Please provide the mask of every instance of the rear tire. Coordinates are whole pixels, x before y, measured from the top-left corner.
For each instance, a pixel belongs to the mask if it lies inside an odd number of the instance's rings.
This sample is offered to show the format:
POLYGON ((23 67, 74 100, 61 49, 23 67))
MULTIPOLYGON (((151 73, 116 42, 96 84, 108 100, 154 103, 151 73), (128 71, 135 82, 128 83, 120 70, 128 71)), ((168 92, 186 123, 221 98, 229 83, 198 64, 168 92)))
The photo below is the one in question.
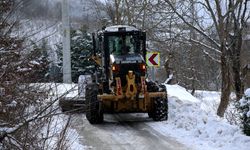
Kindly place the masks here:
MULTIPOLYGON (((149 111, 148 110, 148 115, 151 119, 152 117, 154 121, 158 121, 167 120, 168 118, 168 99, 166 95, 166 97, 164 98, 159 97, 151 99, 151 107, 149 111)), ((163 85, 156 86, 158 85, 154 82, 151 81, 147 83, 149 93, 150 92, 166 92, 166 87, 163 85)), ((167 92, 166 94, 167 95, 167 92)))
MULTIPOLYGON (((158 88, 155 82, 150 81, 148 82, 147 83, 147 91, 150 92, 157 92, 158 90, 158 88)), ((154 102, 156 99, 157 98, 152 98, 151 101, 150 109, 149 107, 148 110, 149 108, 148 113, 149 118, 153 118, 154 116, 154 111, 153 113, 154 107, 154 102)))
POLYGON ((101 102, 97 99, 98 91, 98 85, 93 83, 86 85, 86 117, 88 121, 92 124, 99 124, 103 122, 103 114, 101 102))
POLYGON ((154 107, 152 113, 152 117, 154 121, 158 121, 167 120, 168 118, 168 107, 167 98, 156 98, 154 101, 154 107))

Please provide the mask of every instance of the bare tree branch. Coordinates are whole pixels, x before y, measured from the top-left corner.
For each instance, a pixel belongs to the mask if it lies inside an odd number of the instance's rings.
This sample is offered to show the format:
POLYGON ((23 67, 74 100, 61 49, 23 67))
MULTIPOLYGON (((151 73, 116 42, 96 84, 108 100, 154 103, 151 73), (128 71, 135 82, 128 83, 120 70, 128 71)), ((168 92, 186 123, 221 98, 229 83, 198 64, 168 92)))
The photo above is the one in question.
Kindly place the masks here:
MULTIPOLYGON (((54 100, 49 104, 45 107, 39 112, 35 115, 25 120, 25 121, 18 124, 13 127, 7 128, 2 129, 4 130, 0 130, 0 142, 2 142, 6 136, 7 136, 16 132, 21 128, 29 123, 34 121, 38 119, 41 119, 48 116, 48 115, 52 115, 51 112, 48 112, 46 113, 47 110, 52 107, 53 104, 66 95, 71 92, 74 88, 73 88, 69 90, 59 97, 54 100)), ((53 115, 55 115, 54 113, 53 115)))
MULTIPOLYGON (((206 6, 207 9, 210 13, 212 18, 218 34, 219 31, 219 28, 217 20, 214 12, 213 9, 210 4, 209 0, 205 0, 207 5, 206 4, 207 8, 206 6)), ((205 5, 205 4, 204 3, 204 5, 205 5)))
POLYGON ((165 0, 165 2, 167 2, 172 9, 182 21, 190 27, 192 28, 199 33, 207 38, 211 43, 215 44, 215 46, 219 48, 220 46, 220 44, 218 43, 213 39, 205 33, 196 27, 191 24, 187 21, 185 19, 181 14, 177 11, 169 0, 165 0))
POLYGON ((217 49, 207 45, 207 44, 204 43, 196 40, 194 39, 190 39, 190 41, 205 47, 212 50, 217 53, 220 54, 221 54, 221 50, 220 52, 219 49, 217 49))
POLYGON ((216 59, 212 56, 211 57, 211 53, 210 55, 204 48, 203 51, 205 55, 206 55, 214 61, 220 64, 222 62, 220 60, 216 59))

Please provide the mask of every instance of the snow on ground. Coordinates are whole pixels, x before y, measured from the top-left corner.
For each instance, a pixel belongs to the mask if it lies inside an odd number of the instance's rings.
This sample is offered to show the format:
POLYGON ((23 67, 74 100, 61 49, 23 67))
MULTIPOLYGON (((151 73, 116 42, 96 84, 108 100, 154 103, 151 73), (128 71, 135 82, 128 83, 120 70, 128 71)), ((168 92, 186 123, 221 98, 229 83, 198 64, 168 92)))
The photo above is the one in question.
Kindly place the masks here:
POLYGON ((48 86, 51 86, 52 90, 50 94, 58 97, 62 96, 69 97, 76 97, 78 94, 78 88, 77 84, 63 84, 53 83, 48 86))
MULTIPOLYGON (((50 128, 45 128, 43 132, 45 133, 43 134, 48 134, 48 137, 50 137, 46 142, 46 149, 56 149, 58 145, 58 141, 62 138, 63 132, 68 121, 71 121, 70 116, 62 114, 60 115, 54 116, 51 121, 51 123, 48 127, 50 128)), ((66 149, 73 150, 79 149, 82 150, 86 149, 85 146, 81 145, 78 139, 80 135, 78 134, 76 130, 71 128, 67 128, 65 134, 66 135, 63 142, 65 144, 62 148, 66 149)))
POLYGON ((169 117, 168 121, 147 123, 156 130, 164 134, 169 135, 175 138, 186 145, 196 149, 211 150, 211 149, 226 150, 234 150, 239 149, 244 150, 249 149, 250 145, 250 137, 245 136, 241 131, 239 127, 231 125, 224 119, 222 119, 215 115, 215 110, 212 106, 218 103, 219 93, 213 92, 204 92, 203 95, 200 93, 201 99, 195 98, 190 94, 183 88, 177 85, 166 85, 168 91, 169 101, 169 117), (205 106, 208 104, 209 108, 205 106))
POLYGON ((191 94, 186 91, 186 89, 178 85, 170 85, 166 84, 166 86, 168 94, 169 95, 172 97, 174 97, 181 100, 181 101, 186 102, 192 102, 196 103, 200 101, 199 100, 191 95, 191 94))
POLYGON ((216 111, 220 101, 220 97, 221 93, 220 92, 212 91, 201 91, 197 90, 197 92, 196 90, 194 96, 200 100, 201 105, 201 109, 205 110, 207 112, 214 113, 214 115, 216 111))
MULTIPOLYGON (((167 136, 171 136, 180 142, 194 149, 201 150, 199 149, 206 150, 237 150, 235 149, 245 150, 249 149, 250 145, 250 137, 245 136, 241 131, 241 130, 238 126, 230 125, 225 119, 219 118, 216 114, 216 109, 218 105, 220 98, 220 92, 197 91, 195 98, 184 88, 178 85, 166 85, 168 93, 169 101, 169 117, 167 121, 157 122, 147 122, 146 124, 153 128, 157 131, 167 136)), ((66 90, 73 89, 67 96, 77 96, 77 89, 76 85, 63 84, 58 86, 56 90, 59 94, 66 90)), ((73 136, 74 142, 69 149, 73 149, 80 145, 83 150, 86 146, 81 145, 77 140, 78 133, 72 129, 69 129, 69 133, 68 137, 73 136)))
MULTIPOLYGON (((56 149, 58 145, 57 145, 61 138, 66 125, 67 125, 68 120, 71 124, 71 117, 74 117, 74 115, 62 114, 58 114, 60 115, 53 116, 51 120, 49 125, 45 127, 43 131, 44 135, 49 134, 46 136, 50 137, 46 142, 47 149, 56 149)), ((51 83, 45 83, 47 84, 42 84, 42 86, 39 84, 42 88, 46 88, 51 89, 50 91, 50 95, 52 98, 52 100, 59 98, 62 96, 69 97, 74 97, 78 95, 78 91, 77 84, 71 84, 51 83)), ((87 149, 85 145, 80 144, 79 138, 80 136, 75 129, 69 128, 67 128, 65 134, 66 135, 64 141, 65 145, 63 148, 71 150, 75 150, 77 149, 82 150, 87 149)), ((58 110, 58 113, 60 113, 60 110, 58 110)), ((55 104, 58 105, 58 103, 55 104)))

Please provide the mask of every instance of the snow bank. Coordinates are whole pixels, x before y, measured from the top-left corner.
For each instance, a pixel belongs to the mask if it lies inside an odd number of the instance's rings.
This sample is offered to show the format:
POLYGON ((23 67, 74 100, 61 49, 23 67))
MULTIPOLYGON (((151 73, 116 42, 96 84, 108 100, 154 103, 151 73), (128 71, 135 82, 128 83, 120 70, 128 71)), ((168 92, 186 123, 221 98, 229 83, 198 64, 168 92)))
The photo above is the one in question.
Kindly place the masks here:
POLYGON ((219 105, 220 101, 221 92, 213 91, 204 91, 196 90, 194 96, 197 97, 199 99, 201 104, 200 103, 201 109, 202 109, 207 112, 214 114, 216 114, 217 109, 219 105))
MULTIPOLYGON (((168 94, 169 98, 169 118, 167 121, 159 122, 151 122, 147 124, 165 135, 169 135, 177 139, 177 140, 193 149, 212 150, 210 149, 226 150, 230 149, 231 150, 245 150, 249 149, 250 145, 250 137, 243 135, 240 128, 236 126, 231 125, 224 119, 218 117, 213 113, 206 108, 205 107, 205 102, 194 97, 190 94, 183 88, 177 85, 167 85, 168 94)), ((213 93, 207 92, 206 95, 207 100, 211 101, 217 100, 218 93, 212 92, 213 93)))
POLYGON ((175 98, 180 99, 184 102, 194 102, 196 103, 200 101, 201 100, 199 100, 191 95, 192 94, 188 93, 186 89, 178 85, 170 85, 166 84, 165 86, 166 86, 168 94, 171 97, 177 97, 175 98))

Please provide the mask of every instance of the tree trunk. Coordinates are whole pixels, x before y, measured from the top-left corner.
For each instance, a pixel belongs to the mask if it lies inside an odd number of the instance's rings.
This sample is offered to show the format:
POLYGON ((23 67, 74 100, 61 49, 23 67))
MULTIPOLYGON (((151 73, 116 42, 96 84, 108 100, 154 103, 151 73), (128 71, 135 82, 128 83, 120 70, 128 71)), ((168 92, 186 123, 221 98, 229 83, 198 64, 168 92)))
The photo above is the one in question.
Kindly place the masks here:
POLYGON ((222 49, 221 63, 221 69, 222 79, 221 96, 221 100, 219 106, 217 110, 217 115, 221 117, 224 117, 224 114, 226 110, 229 103, 229 99, 231 91, 230 86, 231 88, 230 71, 230 66, 228 64, 227 58, 226 54, 225 49, 222 44, 222 49))
POLYGON ((232 58, 231 56, 233 65, 232 69, 233 71, 234 85, 236 96, 236 100, 240 100, 242 98, 244 90, 243 83, 241 77, 241 67, 240 58, 242 43, 242 36, 239 32, 236 41, 233 46, 232 49, 232 56, 233 54, 232 58))
POLYGON ((115 19, 116 17, 115 21, 116 20, 115 24, 118 24, 116 25, 121 24, 121 17, 120 13, 119 9, 120 11, 120 6, 121 0, 115 0, 115 19))
POLYGON ((240 65, 238 62, 234 62, 233 68, 233 72, 234 84, 236 96, 236 100, 240 100, 242 98, 244 89, 243 86, 243 84, 241 80, 240 65))

